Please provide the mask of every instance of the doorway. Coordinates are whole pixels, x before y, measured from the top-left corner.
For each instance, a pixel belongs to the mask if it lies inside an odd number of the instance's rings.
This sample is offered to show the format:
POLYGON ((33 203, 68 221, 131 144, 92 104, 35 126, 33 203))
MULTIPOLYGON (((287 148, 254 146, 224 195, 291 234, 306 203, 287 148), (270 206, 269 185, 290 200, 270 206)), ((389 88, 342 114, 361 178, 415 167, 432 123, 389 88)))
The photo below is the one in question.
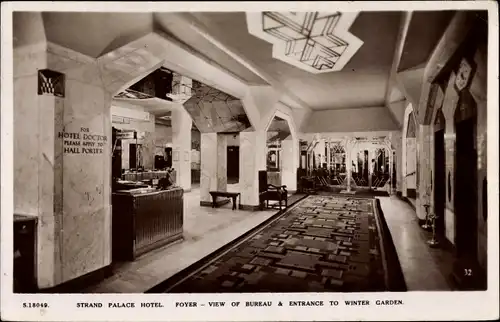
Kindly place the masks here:
POLYGON ((137 146, 135 143, 131 143, 129 146, 129 168, 132 169, 136 169, 137 167, 137 146))
POLYGON ((445 216, 446 190, 445 159, 444 128, 435 132, 434 137, 434 210, 437 217, 435 222, 436 232, 439 235, 444 236, 445 229, 444 214, 445 216))
POLYGON ((172 149, 171 147, 167 147, 166 149, 165 147, 165 157, 166 167, 168 168, 172 168, 172 149))
POLYGON ((228 183, 235 183, 239 182, 239 146, 228 146, 227 149, 227 177, 228 183))
POLYGON ((121 178, 122 170, 122 158, 121 141, 118 137, 119 130, 113 127, 112 130, 112 140, 113 144, 112 149, 112 178, 121 178))
POLYGON ((474 142, 475 136, 475 119, 470 118, 456 123, 456 147, 455 180, 455 205, 456 227, 456 246, 459 257, 465 257, 473 259, 477 258, 477 229, 478 225, 477 220, 477 153, 474 142))

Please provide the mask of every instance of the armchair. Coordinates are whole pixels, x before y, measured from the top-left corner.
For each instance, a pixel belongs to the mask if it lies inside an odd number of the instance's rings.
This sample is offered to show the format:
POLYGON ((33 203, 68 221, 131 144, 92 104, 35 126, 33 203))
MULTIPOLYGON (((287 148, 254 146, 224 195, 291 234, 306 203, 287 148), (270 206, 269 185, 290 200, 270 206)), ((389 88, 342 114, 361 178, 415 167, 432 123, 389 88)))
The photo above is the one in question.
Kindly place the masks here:
MULTIPOLYGON (((282 202, 284 201, 285 209, 288 205, 287 202, 288 192, 285 185, 279 186, 268 184, 267 179, 267 171, 259 171, 259 204, 261 211, 264 207, 264 203, 266 203, 266 208, 269 208, 269 201, 278 201, 279 209, 282 210, 282 202)), ((270 206, 273 207, 273 205, 270 206)))

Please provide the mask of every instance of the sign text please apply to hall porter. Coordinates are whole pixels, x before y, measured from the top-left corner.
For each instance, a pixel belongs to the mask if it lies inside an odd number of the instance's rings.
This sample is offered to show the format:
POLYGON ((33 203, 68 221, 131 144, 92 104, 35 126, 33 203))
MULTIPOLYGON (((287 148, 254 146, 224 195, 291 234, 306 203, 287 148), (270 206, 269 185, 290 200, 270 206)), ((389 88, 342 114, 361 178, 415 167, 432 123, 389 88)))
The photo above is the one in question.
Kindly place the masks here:
POLYGON ((102 154, 104 145, 107 140, 107 136, 96 134, 91 133, 88 128, 82 127, 79 132, 58 132, 58 138, 63 140, 63 152, 66 154, 102 154))

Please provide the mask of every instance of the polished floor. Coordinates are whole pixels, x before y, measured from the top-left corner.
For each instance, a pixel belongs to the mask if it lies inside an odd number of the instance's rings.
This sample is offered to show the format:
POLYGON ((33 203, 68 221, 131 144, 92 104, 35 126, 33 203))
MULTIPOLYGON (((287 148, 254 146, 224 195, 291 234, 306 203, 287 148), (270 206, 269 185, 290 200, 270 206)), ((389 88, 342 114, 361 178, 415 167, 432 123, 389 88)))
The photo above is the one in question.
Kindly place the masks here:
MULTIPOLYGON (((114 268, 114 275, 97 285, 88 287, 84 292, 101 293, 143 293, 185 269, 275 215, 279 210, 252 211, 231 210, 231 203, 215 209, 208 207, 200 207, 199 202, 200 194, 198 186, 194 186, 190 192, 185 193, 184 216, 184 240, 176 244, 159 249, 141 257, 134 262, 116 264, 114 268)), ((395 196, 378 198, 397 253, 408 291, 416 291, 439 290, 446 291, 453 290, 454 286, 448 277, 452 259, 451 254, 442 249, 430 249, 426 243, 429 237, 428 233, 422 230, 418 225, 414 210, 408 203, 395 196)), ((228 191, 238 191, 238 185, 228 185, 228 191)))

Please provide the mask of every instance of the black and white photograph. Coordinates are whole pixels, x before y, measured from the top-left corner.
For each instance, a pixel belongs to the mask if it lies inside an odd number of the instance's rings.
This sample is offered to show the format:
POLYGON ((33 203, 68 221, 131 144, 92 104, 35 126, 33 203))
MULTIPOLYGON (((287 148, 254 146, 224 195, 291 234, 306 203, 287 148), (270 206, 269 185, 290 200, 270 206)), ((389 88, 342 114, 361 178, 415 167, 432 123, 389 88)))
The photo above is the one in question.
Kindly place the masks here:
POLYGON ((388 2, 344 3, 260 4, 223 7, 224 3, 162 3, 47 3, 40 9, 27 3, 2 3, 2 260, 2 302, 2 320, 59 319, 50 310, 62 299, 58 307, 85 318, 86 313, 112 321, 119 316, 148 320, 213 320, 222 311, 226 320, 294 319, 285 312, 297 310, 297 319, 322 319, 315 310, 348 311, 345 316, 330 312, 323 319, 380 319, 364 315, 364 306, 390 316, 391 309, 402 315, 406 305, 429 319, 451 319, 453 312, 434 312, 439 306, 418 305, 410 296, 448 299, 447 307, 462 306, 474 297, 468 317, 498 316, 498 7, 496 3, 438 2, 434 5, 416 2, 388 2), (199 318, 182 316, 197 313, 199 318))

